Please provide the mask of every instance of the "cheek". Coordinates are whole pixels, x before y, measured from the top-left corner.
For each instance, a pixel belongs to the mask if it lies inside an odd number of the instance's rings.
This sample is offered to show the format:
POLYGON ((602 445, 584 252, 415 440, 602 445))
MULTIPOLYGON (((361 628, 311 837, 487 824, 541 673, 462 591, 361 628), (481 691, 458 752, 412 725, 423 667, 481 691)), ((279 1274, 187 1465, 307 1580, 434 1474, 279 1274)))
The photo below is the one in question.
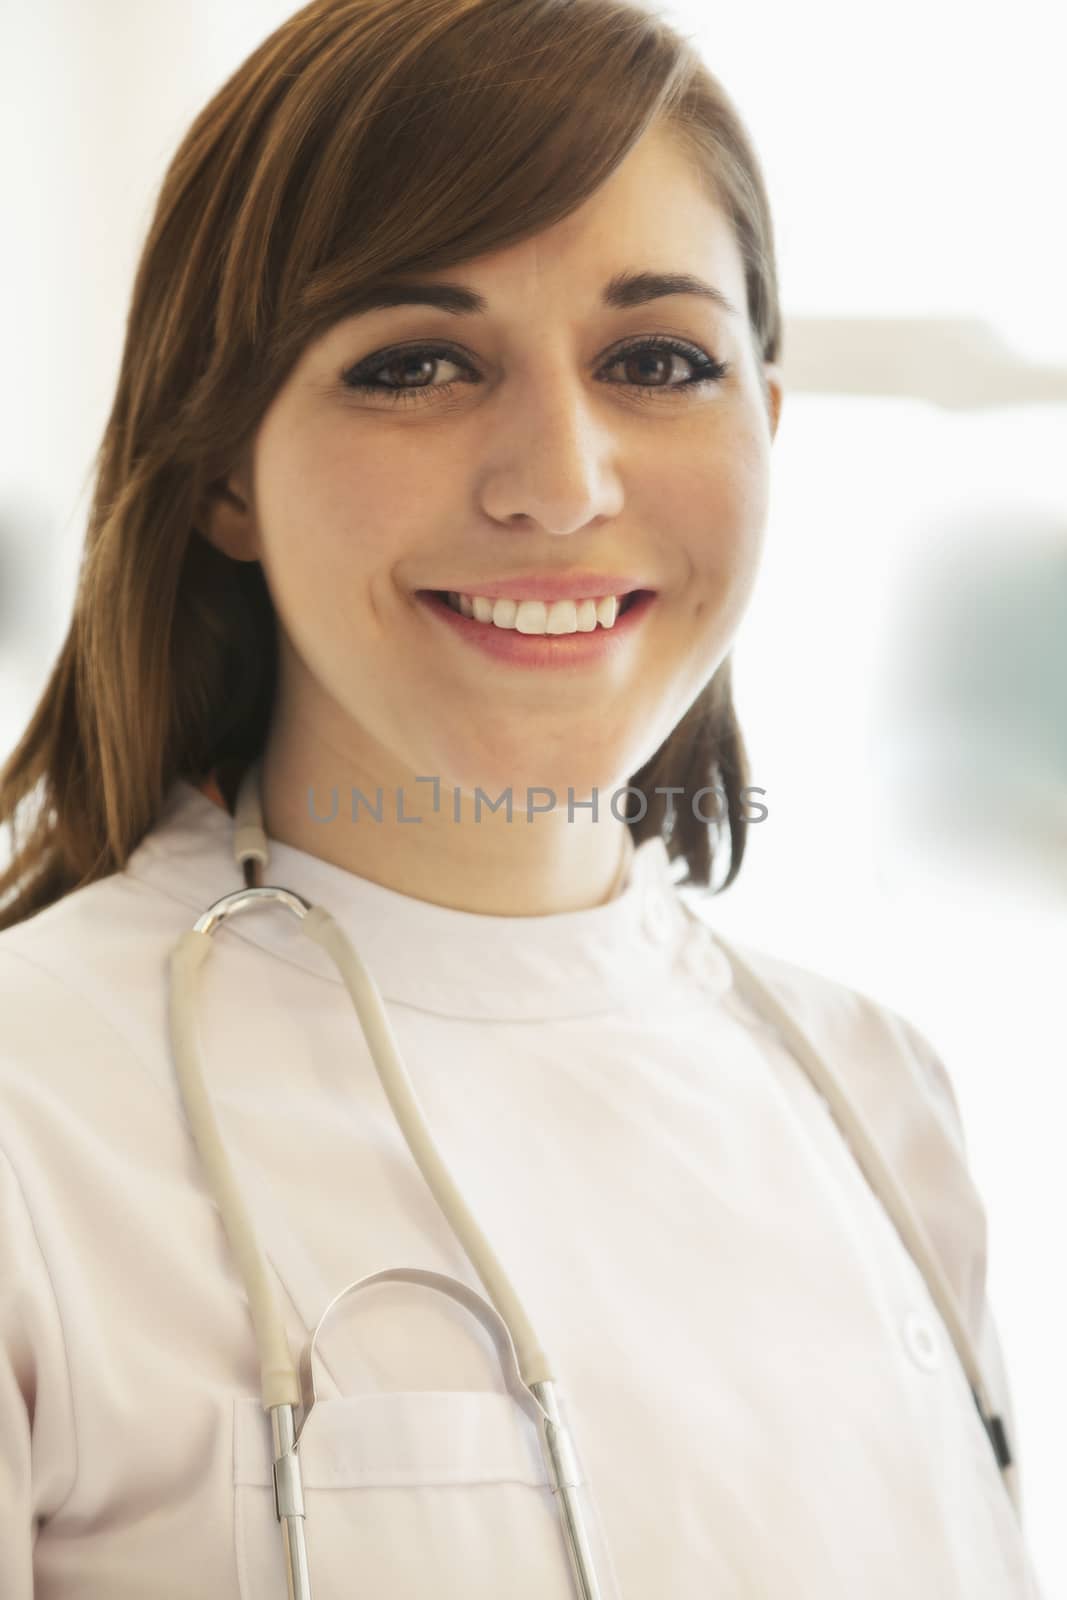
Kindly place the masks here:
POLYGON ((298 427, 264 453, 257 474, 257 505, 262 535, 264 569, 271 587, 279 596, 281 610, 313 603, 328 618, 340 607, 348 618, 372 578, 399 558, 426 519, 426 500, 407 460, 407 471, 400 471, 383 451, 356 445, 351 428, 319 431, 312 444, 309 428, 302 439, 298 427))
POLYGON ((693 459, 685 474, 676 474, 662 499, 669 519, 668 531, 686 550, 695 580, 705 589, 719 593, 751 583, 761 556, 768 504, 768 451, 757 430, 741 425, 724 430, 693 459))

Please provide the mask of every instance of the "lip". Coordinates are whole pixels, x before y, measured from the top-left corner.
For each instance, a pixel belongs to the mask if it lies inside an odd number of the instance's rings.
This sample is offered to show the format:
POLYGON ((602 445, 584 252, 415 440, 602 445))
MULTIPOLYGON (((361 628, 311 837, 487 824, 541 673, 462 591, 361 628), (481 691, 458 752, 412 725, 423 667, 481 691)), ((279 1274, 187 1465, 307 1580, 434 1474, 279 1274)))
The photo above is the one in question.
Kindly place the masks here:
POLYGON ((651 590, 652 586, 635 576, 583 571, 555 574, 542 571, 498 580, 479 580, 475 586, 467 588, 455 583, 439 586, 441 590, 489 598, 540 599, 549 603, 562 599, 603 598, 609 596, 622 597, 636 590, 651 590))
POLYGON ((452 631, 455 636, 498 662, 540 669, 570 668, 610 659, 629 646, 658 597, 654 590, 642 590, 626 612, 618 616, 612 629, 597 625, 593 630, 562 635, 530 635, 480 622, 455 611, 437 591, 419 590, 415 597, 423 607, 452 631))

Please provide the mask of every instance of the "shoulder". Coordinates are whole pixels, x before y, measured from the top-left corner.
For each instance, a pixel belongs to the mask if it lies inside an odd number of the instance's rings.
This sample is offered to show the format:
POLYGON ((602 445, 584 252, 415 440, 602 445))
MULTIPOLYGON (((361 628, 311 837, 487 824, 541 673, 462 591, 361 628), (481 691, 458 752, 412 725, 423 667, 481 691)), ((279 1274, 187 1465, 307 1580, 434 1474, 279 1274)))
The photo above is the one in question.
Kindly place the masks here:
MULTIPOLYGON (((816 1049, 826 1061, 922 1227, 948 1283, 982 1369, 994 1405, 1014 1442, 1017 1436, 1013 1400, 997 1326, 987 1295, 988 1225, 985 1205, 970 1168, 960 1104, 949 1071, 936 1046, 914 1022, 889 1005, 858 988, 735 940, 719 940, 732 962, 742 1001, 756 1026, 769 1027, 792 1053, 801 1057, 816 1049), (783 1009, 769 1018, 741 968, 746 968, 783 1009)), ((1008 1490, 1018 1507, 1022 1502, 1018 1460, 1007 1473, 1008 1490)))
MULTIPOLYGON (((0 932, 0 982, 7 1002, 21 1012, 46 993, 61 991, 72 997, 98 978, 104 982, 103 993, 136 976, 138 955, 154 951, 153 946, 189 922, 187 908, 131 873, 117 871, 69 893, 26 920, 0 932)), ((5 1025, 12 1014, 4 1007, 5 1025)))
POLYGON ((735 940, 721 941, 731 961, 740 998, 755 1027, 767 1028, 817 1083, 820 1068, 836 1081, 850 1109, 922 1225, 948 1279, 964 1317, 976 1337, 980 1335, 987 1274, 987 1219, 983 1200, 969 1166, 964 1124, 956 1089, 939 1051, 918 1026, 887 1003, 856 987, 735 940))
MULTIPOLYGON (((956 1090, 938 1050, 915 1023, 885 1001, 843 981, 737 940, 720 940, 728 955, 737 957, 776 998, 798 1025, 847 1077, 846 1087, 862 1107, 873 1113, 883 1139, 900 1135, 903 1124, 915 1118, 932 1121, 963 1159, 967 1154, 962 1116, 956 1090)), ((758 1014, 758 1004, 734 961, 735 979, 739 979, 740 996, 751 1012, 758 1014)), ((775 1020, 759 1017, 763 1025, 775 1028, 775 1020)))
POLYGON ((32 917, 0 933, 0 1119, 6 1127, 5 1140, 24 1141, 32 1134, 76 1138, 75 1128, 101 1124, 121 1106, 131 1113, 142 1095, 157 1099, 164 1075, 160 1060, 160 1039, 165 1038, 168 956, 178 931, 188 924, 188 910, 121 871, 76 890, 32 917))
MULTIPOLYGON (((172 786, 160 815, 131 852, 124 867, 73 890, 34 915, 0 932, 0 983, 6 1000, 24 1015, 49 992, 81 999, 86 1006, 106 1004, 108 994, 137 997, 145 974, 165 974, 170 947, 204 906, 189 888, 189 879, 210 870, 228 819, 182 779, 172 786)), ((6 1024, 10 1012, 0 1012, 6 1024)))

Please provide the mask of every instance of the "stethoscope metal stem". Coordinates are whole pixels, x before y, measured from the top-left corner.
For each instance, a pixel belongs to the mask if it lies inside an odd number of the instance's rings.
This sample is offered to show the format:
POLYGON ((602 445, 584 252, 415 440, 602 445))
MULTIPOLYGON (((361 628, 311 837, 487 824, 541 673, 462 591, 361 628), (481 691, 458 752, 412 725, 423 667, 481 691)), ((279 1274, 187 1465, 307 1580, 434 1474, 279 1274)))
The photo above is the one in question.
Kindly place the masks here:
POLYGON ((300 1462, 297 1446, 293 1406, 283 1403, 270 1411, 274 1452, 274 1486, 276 1518, 280 1524, 287 1570, 288 1600, 311 1600, 312 1595, 305 1528, 305 1510, 300 1462))

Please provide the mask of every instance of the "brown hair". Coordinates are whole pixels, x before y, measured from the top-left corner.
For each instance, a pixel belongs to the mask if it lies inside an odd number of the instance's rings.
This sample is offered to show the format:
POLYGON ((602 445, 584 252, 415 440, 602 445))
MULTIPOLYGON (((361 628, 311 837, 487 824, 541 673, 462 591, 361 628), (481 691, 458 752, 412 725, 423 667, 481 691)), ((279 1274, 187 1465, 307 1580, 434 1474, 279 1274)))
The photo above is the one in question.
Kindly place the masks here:
MULTIPOLYGON (((248 446, 266 409, 306 344, 360 305, 360 292, 382 278, 455 264, 533 235, 573 211, 607 179, 654 121, 672 129, 732 224, 744 265, 750 333, 760 361, 779 360, 781 332, 771 215, 759 163, 738 114, 688 41, 634 0, 316 0, 293 15, 250 55, 195 119, 166 172, 136 274, 117 389, 95 462, 94 490, 72 619, 58 659, 25 732, 0 773, 0 824, 10 824, 16 849, 0 880, 0 929, 25 919, 75 889, 119 869, 159 817, 172 780, 218 770, 230 776, 263 750, 273 705, 277 654, 275 613, 259 563, 230 560, 196 532, 205 497, 248 446)), ((643 818, 626 813, 635 842, 662 832, 672 857, 685 856, 689 882, 708 887, 719 834, 729 831, 730 865, 720 890, 735 879, 744 852, 747 757, 733 706, 728 655, 658 751, 630 781, 648 800, 643 818), (689 799, 718 780, 727 800, 724 822, 702 821, 715 807, 689 799), (673 828, 663 792, 677 787, 673 828)))

